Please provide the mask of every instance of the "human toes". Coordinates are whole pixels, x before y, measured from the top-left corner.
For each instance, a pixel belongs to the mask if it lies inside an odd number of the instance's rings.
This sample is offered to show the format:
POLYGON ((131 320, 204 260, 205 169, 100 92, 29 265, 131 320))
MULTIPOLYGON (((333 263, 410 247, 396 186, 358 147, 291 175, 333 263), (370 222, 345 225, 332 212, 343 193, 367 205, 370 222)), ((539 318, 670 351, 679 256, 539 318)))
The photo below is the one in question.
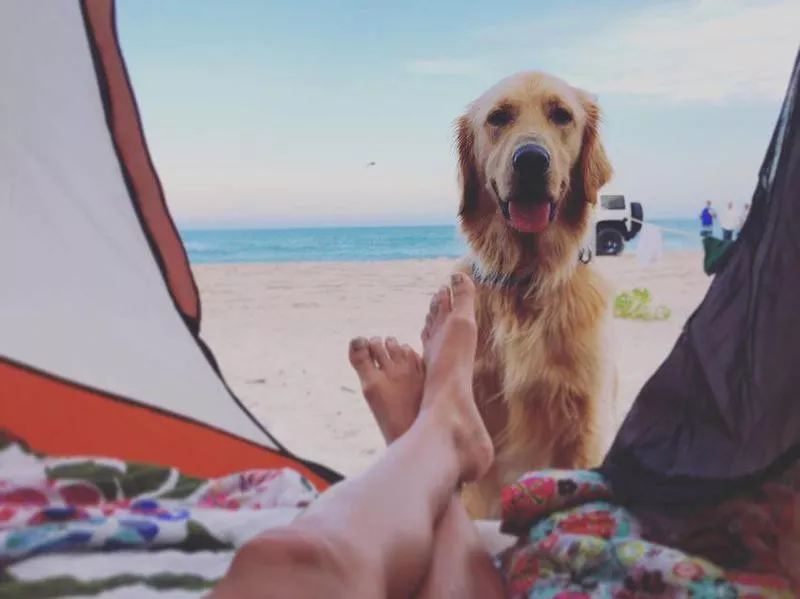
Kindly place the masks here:
POLYGON ((409 345, 405 344, 401 348, 404 355, 404 361, 412 366, 415 372, 422 374, 424 371, 424 363, 422 357, 412 348, 409 345))
POLYGON ((424 368, 421 356, 412 348, 407 344, 400 345, 398 341, 394 338, 390 337, 385 342, 387 352, 394 365, 399 368, 396 373, 406 375, 424 375, 424 368))
POLYGON ((389 357, 394 363, 403 363, 406 361, 406 357, 402 347, 395 337, 388 337, 385 342, 385 347, 389 357))
POLYGON ((369 349, 369 343, 364 337, 360 337, 350 340, 348 356, 351 365, 356 372, 362 384, 365 385, 371 381, 378 371, 369 349))
POLYGON ((392 362, 388 353, 383 339, 379 337, 372 337, 368 343, 368 347, 370 356, 380 369, 385 369, 390 366, 392 362))
POLYGON ((430 337, 433 321, 430 312, 427 312, 424 325, 420 335, 421 340, 424 346, 427 343, 430 337))
POLYGON ((441 289, 431 297, 429 304, 429 308, 426 314, 424 326, 421 335, 421 339, 424 345, 428 341, 432 333, 436 321, 436 317, 439 311, 441 298, 442 289, 441 289))
POLYGON ((452 293, 448 286, 442 286, 432 297, 429 311, 435 323, 438 318, 447 314, 451 308, 452 293))
POLYGON ((423 348, 427 346, 434 331, 438 326, 445 315, 449 313, 452 302, 452 291, 446 286, 442 286, 431 298, 423 329, 420 336, 423 343, 423 348))
POLYGON ((450 292, 451 312, 474 319, 475 307, 475 288, 474 284, 470 278, 462 273, 455 273, 451 275, 450 292))
POLYGON ((441 321, 450 311, 450 301, 451 293, 447 286, 442 286, 431 298, 425 326, 427 330, 427 337, 430 337, 433 331, 441 321))

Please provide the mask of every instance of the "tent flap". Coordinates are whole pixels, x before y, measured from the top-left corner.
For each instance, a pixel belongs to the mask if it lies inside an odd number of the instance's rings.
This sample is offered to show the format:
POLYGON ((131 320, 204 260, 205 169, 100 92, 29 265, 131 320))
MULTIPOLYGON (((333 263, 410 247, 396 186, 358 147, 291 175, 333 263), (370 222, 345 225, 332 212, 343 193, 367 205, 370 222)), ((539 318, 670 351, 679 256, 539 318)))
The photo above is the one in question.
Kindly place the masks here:
POLYGON ((0 428, 30 445, 35 451, 62 456, 95 454, 177 467, 191 475, 209 477, 245 469, 289 466, 300 470, 321 488, 340 479, 339 474, 290 454, 245 408, 224 382, 211 352, 200 337, 200 302, 196 283, 149 154, 117 36, 113 0, 50 3, 10 0, 0 3, 0 78, 4 83, 0 101, 0 271, 0 428))
POLYGON ((642 389, 620 430, 602 467, 617 492, 635 502, 688 504, 714 500, 738 488, 761 480, 800 457, 800 320, 797 310, 800 305, 800 162, 800 56, 799 52, 788 91, 760 173, 750 213, 739 238, 727 251, 704 300, 688 322, 670 355, 642 389))

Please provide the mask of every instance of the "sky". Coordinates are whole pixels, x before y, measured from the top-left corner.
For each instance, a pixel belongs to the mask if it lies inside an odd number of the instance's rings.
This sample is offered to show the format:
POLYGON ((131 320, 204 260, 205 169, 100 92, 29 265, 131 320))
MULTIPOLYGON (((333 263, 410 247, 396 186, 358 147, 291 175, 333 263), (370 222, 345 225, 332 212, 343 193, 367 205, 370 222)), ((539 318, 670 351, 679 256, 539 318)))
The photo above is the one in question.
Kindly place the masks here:
POLYGON ((707 199, 718 205, 749 202, 800 43, 800 1, 791 0, 573 0, 564 3, 541 0, 405 0, 401 3, 369 0, 226 0, 117 0, 119 36, 142 114, 147 139, 175 218, 181 226, 291 226, 453 223, 458 202, 453 123, 468 103, 496 81, 519 70, 546 70, 596 94, 604 113, 602 134, 617 175, 604 191, 622 193, 645 206, 646 216, 657 218, 694 217, 707 199))

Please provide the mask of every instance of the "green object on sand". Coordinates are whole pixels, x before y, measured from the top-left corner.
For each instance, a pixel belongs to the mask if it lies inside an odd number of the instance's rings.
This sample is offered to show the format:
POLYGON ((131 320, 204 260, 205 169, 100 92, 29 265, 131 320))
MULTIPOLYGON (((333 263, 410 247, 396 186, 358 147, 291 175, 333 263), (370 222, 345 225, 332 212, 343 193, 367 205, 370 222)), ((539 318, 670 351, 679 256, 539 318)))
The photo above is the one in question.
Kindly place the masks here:
POLYGON ((624 291, 617 294, 614 303, 614 317, 623 319, 651 321, 656 320, 667 320, 671 314, 671 310, 665 306, 661 305, 656 307, 652 307, 652 297, 650 291, 645 288, 635 288, 631 291, 624 291))
POLYGON ((717 273, 723 268, 727 260, 730 255, 729 251, 735 242, 731 240, 723 240, 710 236, 703 239, 704 257, 704 272, 709 276, 717 273))

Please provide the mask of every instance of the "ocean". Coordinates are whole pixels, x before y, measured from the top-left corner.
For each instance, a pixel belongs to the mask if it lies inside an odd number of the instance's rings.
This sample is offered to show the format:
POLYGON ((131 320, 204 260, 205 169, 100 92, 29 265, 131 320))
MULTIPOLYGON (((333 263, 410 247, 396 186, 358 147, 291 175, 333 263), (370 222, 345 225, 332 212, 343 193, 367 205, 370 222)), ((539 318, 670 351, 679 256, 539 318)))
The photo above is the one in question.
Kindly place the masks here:
MULTIPOLYGON (((397 226, 393 227, 356 227, 273 229, 182 229, 180 233, 188 252, 190 260, 193 264, 294 262, 347 262, 445 258, 455 258, 466 252, 466 246, 455 226, 397 226)), ((701 250, 698 221, 694 219, 654 220, 646 222, 682 232, 662 231, 666 251, 701 250)), ((637 238, 626 245, 626 252, 635 251, 637 238)))

